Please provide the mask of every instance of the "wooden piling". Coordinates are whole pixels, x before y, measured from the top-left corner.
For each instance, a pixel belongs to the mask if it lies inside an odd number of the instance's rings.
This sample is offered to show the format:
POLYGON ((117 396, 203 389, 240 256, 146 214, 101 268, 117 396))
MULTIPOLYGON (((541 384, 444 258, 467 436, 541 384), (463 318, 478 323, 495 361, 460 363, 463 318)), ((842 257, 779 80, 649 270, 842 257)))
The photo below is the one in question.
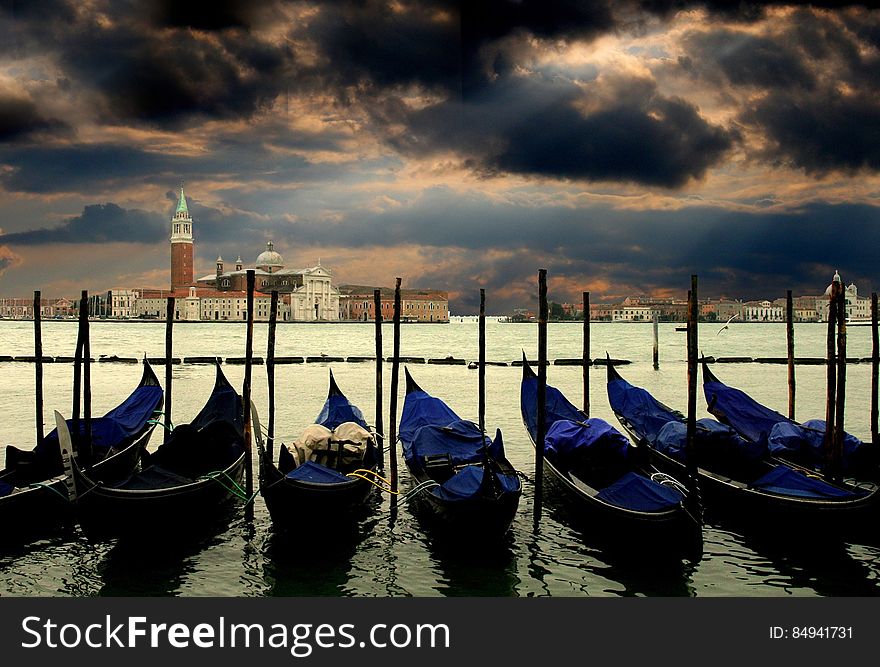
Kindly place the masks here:
POLYGON ((79 454, 84 467, 90 466, 94 461, 92 442, 92 422, 90 369, 91 368, 89 318, 87 313, 83 321, 83 373, 82 377, 83 385, 83 412, 84 422, 83 426, 84 436, 80 445, 79 454))
POLYGON ((43 401, 43 368, 42 361, 43 353, 42 348, 41 325, 41 292, 38 290, 34 292, 34 327, 35 373, 36 445, 41 449, 44 438, 44 429, 43 414, 44 410, 43 401))
POLYGON ((590 324, 591 320, 590 305, 590 292, 586 291, 583 294, 583 312, 584 316, 583 329, 583 349, 582 353, 583 373, 583 410, 584 414, 588 419, 590 416, 590 376, 591 354, 590 324))
POLYGON ((788 416, 790 420, 795 420, 795 397, 796 393, 795 368, 794 323, 792 290, 787 290, 786 295, 786 317, 787 339, 788 393, 788 416))
POLYGON ((393 356, 390 395, 389 451, 390 473, 392 491, 396 492, 398 488, 398 475, 396 449, 397 429, 397 409, 399 373, 401 302, 401 278, 397 276, 395 289, 393 319, 393 356))
POLYGON ((78 449, 80 438, 80 423, 82 388, 82 364, 83 342, 83 319, 87 317, 87 293, 84 289, 81 294, 79 303, 77 337, 74 357, 73 382, 73 388, 72 423, 71 436, 74 452, 78 449))
POLYGON ((279 295, 277 290, 272 290, 271 296, 267 346, 266 367, 268 390, 268 413, 267 436, 267 456, 270 463, 274 460, 274 437, 275 415, 275 344, 278 308, 279 295))
POLYGON ((535 462, 535 524, 539 523, 541 514, 541 502, 542 498, 544 449, 547 428, 546 423, 547 326, 548 320, 547 285, 546 278, 548 270, 541 268, 538 273, 539 301, 538 334, 538 369, 536 443, 535 462))
POLYGON ((826 337, 826 410, 825 419, 826 427, 823 442, 823 455, 826 472, 833 474, 833 437, 836 409, 836 345, 835 334, 837 319, 838 295, 842 290, 842 283, 836 279, 832 281, 829 299, 827 332, 826 337))
MULTIPOLYGON (((838 296, 837 319, 837 364, 835 420, 833 435, 832 460, 832 477, 839 481, 842 477, 843 451, 843 444, 845 429, 844 421, 845 413, 846 378, 846 309, 845 294, 842 285, 838 296)), ((826 430, 831 426, 826 425, 826 430)))
POLYGON ((878 369, 880 369, 880 336, 878 336, 878 297, 877 292, 872 292, 871 299, 872 354, 871 387, 871 408, 870 417, 871 439, 872 445, 876 447, 880 445, 880 438, 878 438, 878 369))
POLYGON ((659 370, 659 314, 654 310, 652 317, 653 327, 653 366, 654 370, 659 370))
MULTIPOLYGON (((244 416, 245 462, 245 493, 248 499, 252 498, 253 490, 252 444, 253 440, 251 412, 251 390, 253 351, 254 295, 255 283, 255 272, 252 268, 246 272, 247 290, 246 304, 247 308, 245 370, 242 397, 244 416)), ((253 519, 253 502, 248 502, 245 508, 246 518, 253 519)))
POLYGON ((696 407, 697 403, 698 343, 698 283, 696 275, 691 275, 691 288, 688 294, 687 329, 687 392, 686 451, 688 486, 690 494, 690 501, 696 508, 696 515, 701 516, 696 455, 696 407))
POLYGON ((165 347, 165 386, 164 415, 164 441, 167 441, 173 428, 172 417, 172 369, 173 357, 172 353, 174 312, 175 300, 173 296, 167 297, 166 310, 165 347))
POLYGON ((479 395, 478 402, 478 423, 481 434, 485 434, 486 385, 485 371, 486 365, 486 348, 485 315, 485 289, 480 288, 480 301, 478 325, 478 391, 479 395))
POLYGON ((381 289, 374 289, 373 297, 374 301, 375 347, 376 368, 375 373, 375 427, 380 456, 379 460, 380 468, 383 472, 385 468, 385 452, 386 444, 383 423, 383 394, 384 390, 383 377, 383 351, 382 330, 381 289))

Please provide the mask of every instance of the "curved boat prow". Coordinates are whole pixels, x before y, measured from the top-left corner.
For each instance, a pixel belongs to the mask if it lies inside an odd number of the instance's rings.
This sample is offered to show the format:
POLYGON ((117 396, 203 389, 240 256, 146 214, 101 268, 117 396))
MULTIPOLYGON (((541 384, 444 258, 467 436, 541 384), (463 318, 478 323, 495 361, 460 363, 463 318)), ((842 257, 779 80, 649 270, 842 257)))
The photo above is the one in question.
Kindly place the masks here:
POLYGON ((143 361, 143 374, 139 386, 160 386, 160 382, 146 356, 145 354, 143 361))
POLYGON ((705 359, 702 359, 702 364, 703 384, 714 382, 720 382, 716 376, 712 372, 709 368, 707 363, 705 359))
POLYGON ((606 351, 606 371, 607 383, 623 379, 616 369, 616 367, 611 362, 610 354, 606 351))
POLYGON ((408 394, 416 392, 425 391, 419 387, 419 386, 412 377, 408 370, 405 366, 404 368, 406 387, 405 393, 408 394))
POLYGON ((537 376, 534 371, 531 367, 526 356, 525 352, 523 350, 522 355, 522 365, 523 369, 522 378, 524 380, 531 378, 536 378, 537 376))
POLYGON ((341 390, 335 380, 334 375, 331 368, 329 371, 329 383, 328 398, 332 396, 345 396, 341 390))

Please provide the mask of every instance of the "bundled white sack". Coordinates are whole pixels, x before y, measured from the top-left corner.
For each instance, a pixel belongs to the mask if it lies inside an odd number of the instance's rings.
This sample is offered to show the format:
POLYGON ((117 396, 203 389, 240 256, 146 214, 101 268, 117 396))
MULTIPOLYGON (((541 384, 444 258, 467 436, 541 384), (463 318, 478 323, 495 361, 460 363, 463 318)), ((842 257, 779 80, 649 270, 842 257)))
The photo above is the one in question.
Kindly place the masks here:
POLYGON ((313 461, 338 470, 358 465, 363 460, 372 436, 370 432, 355 422, 345 422, 333 430, 317 424, 308 426, 293 446, 299 465, 306 461, 313 461))

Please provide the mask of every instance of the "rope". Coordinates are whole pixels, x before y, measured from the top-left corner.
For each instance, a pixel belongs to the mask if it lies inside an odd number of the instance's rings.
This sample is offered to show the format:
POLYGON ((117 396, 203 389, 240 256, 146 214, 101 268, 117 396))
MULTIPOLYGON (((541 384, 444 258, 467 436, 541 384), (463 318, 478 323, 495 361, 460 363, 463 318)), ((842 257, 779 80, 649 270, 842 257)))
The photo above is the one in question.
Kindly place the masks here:
POLYGON ((162 421, 156 420, 152 420, 152 419, 145 422, 148 424, 153 424, 157 425, 162 426, 168 430, 169 432, 173 430, 174 426, 171 424, 167 426, 162 421))
POLYGON ((225 471, 214 471, 197 478, 200 480, 211 480, 216 482, 229 493, 242 501, 246 505, 254 501, 259 492, 259 488, 249 497, 244 488, 225 471), (225 478, 230 483, 228 485, 221 481, 221 477, 225 478))
POLYGON ((651 474, 650 479, 662 485, 668 485, 673 487, 680 492, 686 497, 688 493, 687 487, 677 480, 666 473, 656 472, 651 474))
POLYGON ((39 482, 29 484, 28 488, 32 489, 35 488, 44 488, 54 493, 64 500, 65 502, 69 502, 69 497, 56 489, 51 485, 39 482))

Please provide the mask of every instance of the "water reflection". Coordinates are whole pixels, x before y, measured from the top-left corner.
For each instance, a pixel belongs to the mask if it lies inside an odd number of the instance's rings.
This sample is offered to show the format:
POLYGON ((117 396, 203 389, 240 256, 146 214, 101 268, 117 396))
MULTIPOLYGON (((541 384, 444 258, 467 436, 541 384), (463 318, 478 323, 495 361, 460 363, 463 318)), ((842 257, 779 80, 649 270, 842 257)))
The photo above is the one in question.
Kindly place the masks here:
POLYGON ((226 543, 230 524, 236 517, 238 505, 228 504, 219 516, 186 533, 130 535, 116 540, 92 543, 98 553, 104 552, 103 558, 93 566, 92 578, 97 578, 102 584, 96 593, 107 596, 143 596, 180 594, 186 585, 189 578, 199 569, 202 554, 226 543))
POLYGON ((880 592, 877 567, 857 559, 852 554, 850 545, 843 541, 817 534, 804 533, 798 537, 790 536, 782 541, 770 532, 745 536, 744 543, 768 560, 773 576, 765 571, 762 581, 766 584, 779 586, 789 593, 805 589, 812 589, 816 594, 824 596, 877 596, 880 592))
POLYGON ((509 534, 503 538, 486 541, 461 540, 457 541, 448 539, 444 536, 428 540, 427 546, 433 565, 439 576, 435 589, 441 594, 451 596, 499 596, 506 597, 516 595, 520 580, 517 575, 516 560, 513 548, 513 538, 509 534))

